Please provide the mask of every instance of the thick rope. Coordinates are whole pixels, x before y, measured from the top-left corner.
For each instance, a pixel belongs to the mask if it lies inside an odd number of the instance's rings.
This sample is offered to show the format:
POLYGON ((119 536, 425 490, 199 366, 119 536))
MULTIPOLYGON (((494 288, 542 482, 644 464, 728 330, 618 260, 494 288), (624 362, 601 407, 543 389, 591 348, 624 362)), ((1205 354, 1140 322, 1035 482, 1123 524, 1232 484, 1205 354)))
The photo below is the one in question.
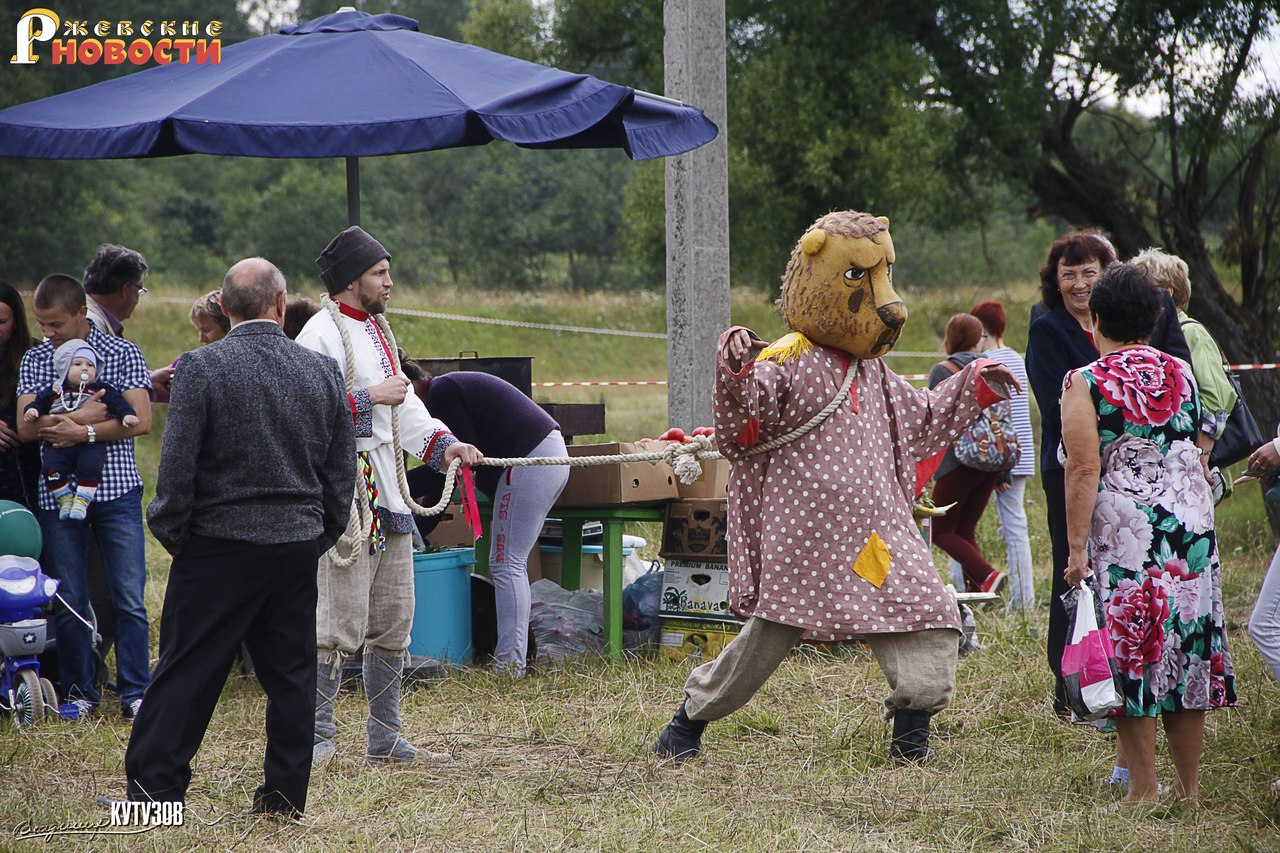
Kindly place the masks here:
MULTIPOLYGON (((702 474, 701 461, 725 458, 713 448, 711 436, 695 436, 691 441, 671 443, 662 450, 597 456, 559 457, 527 457, 483 458, 480 464, 497 467, 560 466, 582 467, 633 462, 667 462, 681 482, 687 484, 695 482, 702 474)), ((410 494, 401 439, 399 405, 391 409, 392 433, 397 485, 401 496, 412 513, 421 516, 434 516, 444 511, 451 500, 461 459, 454 459, 445 472, 445 480, 439 501, 429 508, 418 504, 410 494)), ((354 501, 356 512, 349 521, 347 530, 331 550, 331 559, 340 567, 348 567, 354 563, 367 538, 371 523, 368 519, 368 497, 358 480, 354 501), (341 558, 338 548, 352 545, 350 558, 341 558)), ((743 456, 750 457, 776 449, 798 439, 820 425, 848 398, 856 371, 856 364, 846 370, 842 385, 831 401, 805 423, 782 435, 744 451, 743 456)), ((327 296, 322 301, 339 331, 344 353, 347 392, 354 389, 355 358, 351 340, 336 302, 327 296)), ((398 355, 398 346, 388 323, 382 314, 374 314, 373 318, 391 352, 398 355)))
MULTIPOLYGON (((695 482, 702 473, 700 461, 725 458, 720 452, 711 449, 712 437, 696 436, 690 441, 670 444, 660 451, 649 451, 624 454, 567 457, 485 457, 480 464, 498 467, 518 467, 559 465, 577 467, 634 462, 667 462, 684 484, 695 482)), ((828 404, 805 423, 784 434, 743 452, 743 457, 750 457, 774 450, 798 439, 814 429, 829 417, 849 396, 856 370, 852 367, 847 372, 839 391, 828 404)), ((445 479, 441 501, 445 505, 452 494, 456 472, 460 466, 460 460, 454 460, 445 473, 445 479)), ((443 506, 437 505, 429 515, 443 510, 443 506)))
MULTIPOLYGON (((329 552, 329 557, 338 568, 345 568, 354 565, 367 540, 372 524, 367 491, 364 487, 359 458, 355 462, 357 469, 356 483, 353 495, 354 512, 349 516, 347 527, 329 552), (341 555, 341 548, 351 549, 347 557, 341 555)), ((329 314, 339 332, 344 354, 346 392, 351 393, 354 389, 355 361, 352 343, 336 301, 326 295, 322 299, 323 306, 329 314)))
MULTIPOLYGON (((407 480, 407 474, 402 446, 400 426, 400 406, 393 406, 391 412, 393 446, 396 463, 396 479, 400 495, 412 513, 421 516, 434 516, 443 511, 448 505, 453 490, 442 493, 441 500, 431 507, 423 507, 416 502, 411 495, 407 480)), ((375 314, 374 320, 382 333, 393 356, 398 358, 399 348, 389 324, 383 314, 375 314)))

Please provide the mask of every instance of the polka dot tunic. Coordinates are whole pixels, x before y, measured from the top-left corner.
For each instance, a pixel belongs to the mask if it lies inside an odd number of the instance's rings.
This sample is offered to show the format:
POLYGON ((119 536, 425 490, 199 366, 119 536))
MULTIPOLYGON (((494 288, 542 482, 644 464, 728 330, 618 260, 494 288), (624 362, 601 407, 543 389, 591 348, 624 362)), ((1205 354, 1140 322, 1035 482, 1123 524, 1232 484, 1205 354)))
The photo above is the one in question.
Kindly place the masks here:
POLYGON ((843 352, 817 345, 797 356, 738 365, 728 363, 722 337, 714 403, 718 447, 731 463, 728 497, 729 604, 738 615, 803 627, 809 640, 843 640, 865 635, 961 627, 956 603, 941 580, 911 514, 916 462, 942 451, 980 412, 979 390, 986 405, 998 398, 974 372, 985 361, 971 364, 930 391, 914 388, 878 360, 859 361, 843 352), (744 456, 744 451, 804 424, 839 392, 847 368, 857 371, 850 397, 816 429, 783 447, 754 456, 744 456), (853 572, 854 563, 874 532, 886 543, 892 564, 880 588, 853 572))

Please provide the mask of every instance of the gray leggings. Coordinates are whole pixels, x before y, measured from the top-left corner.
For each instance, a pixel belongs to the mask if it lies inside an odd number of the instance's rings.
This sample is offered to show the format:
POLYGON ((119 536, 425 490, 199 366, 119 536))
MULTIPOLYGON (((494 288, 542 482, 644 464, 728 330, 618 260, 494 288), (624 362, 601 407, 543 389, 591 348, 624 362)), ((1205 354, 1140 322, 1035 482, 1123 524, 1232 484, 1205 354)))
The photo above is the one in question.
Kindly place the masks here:
MULTIPOLYGON (((563 490, 569 475, 568 465, 509 467, 502 476, 493 496, 493 513, 489 562, 490 575, 495 587, 498 636, 495 652, 495 667, 517 676, 524 672, 530 615, 530 594, 527 563, 547 515, 563 490)), ((562 457, 568 454, 560 432, 554 429, 527 457, 562 457)))

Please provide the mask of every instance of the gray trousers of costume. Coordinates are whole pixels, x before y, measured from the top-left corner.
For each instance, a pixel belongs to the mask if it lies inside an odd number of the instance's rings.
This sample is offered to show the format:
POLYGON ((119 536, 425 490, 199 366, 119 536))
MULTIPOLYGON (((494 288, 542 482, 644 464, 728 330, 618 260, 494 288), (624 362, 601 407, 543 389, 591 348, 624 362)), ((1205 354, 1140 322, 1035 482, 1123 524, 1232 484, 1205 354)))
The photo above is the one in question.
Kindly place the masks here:
MULTIPOLYGON (((747 621, 741 633, 728 644, 718 657, 694 669, 685 683, 685 712, 690 719, 711 722, 727 716, 745 705, 777 668, 805 631, 800 627, 781 624, 754 617, 747 621)), ((885 700, 886 719, 897 709, 919 710, 934 714, 944 709, 950 702, 954 689, 960 633, 952 629, 942 628, 911 632, 868 635, 865 639, 872 650, 889 684, 891 693, 885 700)))
POLYGON ((415 604, 411 537, 409 533, 386 532, 385 536, 386 548, 369 555, 367 542, 355 564, 345 568, 336 566, 328 554, 322 556, 318 575, 317 654, 322 661, 332 663, 352 654, 362 646, 386 657, 404 656, 409 642, 415 604))

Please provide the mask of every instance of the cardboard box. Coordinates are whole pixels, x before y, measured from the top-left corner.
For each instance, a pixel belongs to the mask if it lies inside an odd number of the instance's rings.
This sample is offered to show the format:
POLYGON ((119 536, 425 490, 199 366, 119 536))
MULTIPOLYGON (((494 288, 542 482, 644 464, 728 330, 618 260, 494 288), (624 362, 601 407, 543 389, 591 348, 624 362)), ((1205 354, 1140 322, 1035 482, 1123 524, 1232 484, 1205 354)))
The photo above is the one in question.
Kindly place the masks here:
MULTIPOLYGON (((583 545, 580 566, 580 589, 603 589, 603 547, 599 545, 583 545)), ((538 554, 539 570, 539 577, 551 580, 563 587, 563 552, 560 546, 540 546, 532 552, 538 554)), ((533 572, 534 556, 530 556, 530 581, 534 581, 533 572)), ((633 549, 627 548, 622 550, 624 560, 633 553, 633 549)))
POLYGON ((659 612, 663 617, 678 616, 720 620, 737 620, 728 605, 729 583, 727 564, 711 562, 667 560, 664 567, 664 575, 659 612))
POLYGON ((663 530, 661 556, 672 559, 717 562, 725 562, 727 558, 727 502, 722 500, 674 501, 668 505, 663 530))
MULTIPOLYGON (((581 467, 571 467, 568 482, 556 505, 568 507, 661 502, 674 499, 678 496, 675 476, 670 466, 660 461, 656 463, 642 462, 619 463, 581 467)), ((569 446, 568 451, 570 457, 627 454, 645 451, 644 447, 629 443, 610 443, 593 445, 569 446)))
POLYGON ((677 479, 677 488, 680 499, 685 500, 710 499, 726 500, 730 465, 728 459, 705 459, 700 461, 703 473, 699 479, 691 484, 682 483, 677 479))
MULTIPOLYGON (((580 566, 580 589, 603 589, 603 561, 602 546, 583 545, 580 566)), ((553 581, 557 584, 563 586, 562 561, 562 548, 558 546, 540 546, 534 550, 539 553, 540 572, 542 578, 553 581)))
POLYGON ((466 520, 460 503, 450 503, 440 515, 438 524, 426 538, 430 545, 443 548, 474 547, 475 543, 475 535, 466 520))
POLYGON ((741 631, 742 623, 678 618, 663 618, 660 634, 659 657, 663 659, 692 662, 698 664, 717 657, 724 648, 741 631))

